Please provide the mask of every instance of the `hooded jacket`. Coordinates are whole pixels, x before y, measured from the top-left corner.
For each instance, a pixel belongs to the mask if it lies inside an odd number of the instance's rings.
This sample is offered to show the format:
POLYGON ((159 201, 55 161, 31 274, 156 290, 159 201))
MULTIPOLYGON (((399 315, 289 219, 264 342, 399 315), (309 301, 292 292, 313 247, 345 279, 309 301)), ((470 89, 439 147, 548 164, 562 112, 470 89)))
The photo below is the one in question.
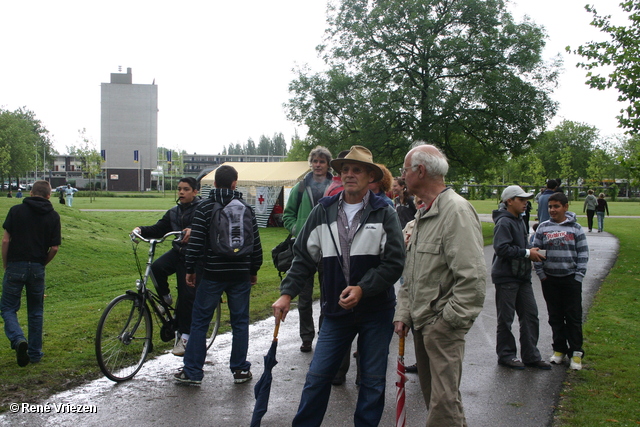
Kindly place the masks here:
POLYGON ((255 213, 253 217, 253 227, 254 239, 253 252, 245 257, 236 259, 230 259, 214 255, 211 249, 209 235, 214 205, 217 201, 225 206, 234 199, 242 200, 242 193, 229 189, 220 189, 216 188, 211 191, 208 199, 203 201, 197 206, 194 215, 190 240, 186 248, 185 264, 187 273, 195 273, 196 262, 203 256, 205 264, 203 278, 209 280, 218 282, 231 281, 249 281, 251 276, 255 276, 262 265, 263 259, 263 254, 255 213))
POLYGON ((50 247, 61 245, 61 232, 60 217, 48 199, 41 197, 26 197, 21 204, 11 207, 4 222, 3 227, 9 234, 11 238, 7 254, 7 262, 28 262, 45 263, 50 247))
POLYGON ((540 279, 544 280, 547 276, 564 277, 573 275, 576 281, 581 283, 586 273, 589 251, 586 236, 582 228, 576 221, 575 213, 567 211, 565 220, 558 224, 552 219, 540 224, 536 231, 533 246, 546 250, 546 260, 534 263, 534 267, 540 279))
POLYGON ((369 191, 369 202, 364 208, 358 228, 354 236, 350 250, 349 282, 345 278, 342 267, 342 254, 337 226, 338 208, 341 194, 323 198, 311 212, 294 245, 294 258, 290 269, 281 284, 281 295, 297 296, 308 277, 315 273, 318 262, 322 261, 324 274, 324 278, 321 284, 323 298, 322 309, 323 314, 328 317, 339 317, 354 312, 373 312, 395 307, 395 297, 394 284, 401 276, 405 253, 402 233, 396 212, 385 201, 369 191), (341 293, 348 284, 362 287, 363 297, 355 308, 348 310, 343 309, 338 303, 341 293))
POLYGON ((530 246, 527 241, 527 231, 524 222, 521 217, 516 217, 512 213, 505 209, 494 210, 492 214, 495 225, 494 230, 493 248, 495 252, 493 257, 491 275, 494 284, 514 282, 514 281, 525 282, 530 282, 532 269, 530 260, 526 257, 526 251, 530 246))
MULTIPOLYGON (((140 226, 141 235, 146 238, 158 238, 163 236, 167 233, 173 231, 181 231, 187 228, 191 228, 191 226, 196 209, 202 200, 200 196, 196 196, 191 203, 180 203, 168 210, 158 222, 152 226, 140 226)), ((173 240, 172 245, 173 249, 180 252, 184 256, 186 245, 179 241, 173 240)))

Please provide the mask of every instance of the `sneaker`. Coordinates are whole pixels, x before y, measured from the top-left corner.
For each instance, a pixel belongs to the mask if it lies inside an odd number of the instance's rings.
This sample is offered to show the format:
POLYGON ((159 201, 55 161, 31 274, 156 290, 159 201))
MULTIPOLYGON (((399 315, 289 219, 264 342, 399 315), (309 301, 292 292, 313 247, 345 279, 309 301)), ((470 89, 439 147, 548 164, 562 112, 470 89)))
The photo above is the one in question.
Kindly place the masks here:
POLYGON ((18 342, 15 348, 16 350, 17 363, 19 367, 24 367, 28 365, 30 361, 29 357, 27 353, 28 349, 28 344, 24 339, 18 342))
POLYGON ((583 352, 575 351, 577 352, 573 352, 573 355, 570 360, 570 369, 575 370, 581 370, 582 368, 582 362, 583 352))
POLYGON ((181 368, 178 372, 178 373, 174 374, 174 378, 177 382, 185 384, 196 385, 200 385, 202 381, 200 380, 194 380, 189 378, 181 368))
POLYGON ((165 303, 170 306, 173 304, 173 300, 171 294, 167 294, 162 297, 165 303))
POLYGON ((562 364, 565 360, 566 359, 566 355, 564 353, 555 351, 554 352, 550 359, 550 363, 558 365, 562 364))
POLYGON ((177 337, 175 343, 172 353, 173 355, 181 357, 184 356, 188 340, 185 339, 181 337, 177 337))
POLYGON ((521 361, 516 358, 512 358, 514 359, 506 360, 499 360, 498 363, 500 365, 514 369, 520 370, 524 370, 524 365, 521 361))
POLYGON ((248 369, 247 371, 235 370, 233 376, 234 374, 234 382, 235 384, 239 384, 244 383, 252 379, 252 375, 250 371, 248 369))

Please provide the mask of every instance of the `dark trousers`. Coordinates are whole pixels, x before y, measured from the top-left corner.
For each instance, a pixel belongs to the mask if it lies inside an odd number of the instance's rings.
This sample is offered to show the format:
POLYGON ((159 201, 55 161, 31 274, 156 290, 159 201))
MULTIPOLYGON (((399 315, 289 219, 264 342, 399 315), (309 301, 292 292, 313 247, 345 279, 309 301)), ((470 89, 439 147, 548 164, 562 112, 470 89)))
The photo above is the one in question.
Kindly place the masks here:
POLYGON ((539 335, 539 326, 538 311, 531 283, 519 282, 515 282, 495 284, 496 292, 495 298, 497 313, 497 331, 496 350, 498 359, 505 362, 517 357, 517 349, 515 339, 511 331, 512 323, 517 312, 520 328, 520 339, 521 355, 523 363, 533 363, 541 360, 541 356, 537 346, 539 335))
MULTIPOLYGON (((300 328, 300 336, 302 341, 313 341, 315 334, 315 329, 313 317, 313 292, 315 275, 308 279, 298 297, 298 305, 300 328)), ((323 278, 322 264, 320 262, 317 273, 321 285, 323 278)))
POLYGON ((551 326, 553 338, 553 351, 571 355, 576 351, 584 352, 582 347, 583 343, 582 324, 582 284, 572 276, 559 277, 549 276, 541 282, 544 297, 547 305, 549 317, 549 325, 551 326))
POLYGON ((591 231, 593 227, 593 219, 596 211, 594 210, 587 210, 586 212, 587 216, 588 226, 589 231, 591 231))
MULTIPOLYGON (((195 298, 196 288, 187 286, 185 279, 186 275, 186 269, 184 265, 184 260, 180 255, 178 251, 172 249, 155 260, 151 268, 157 290, 160 295, 164 296, 170 292, 168 281, 168 277, 173 274, 176 274, 178 295, 175 306, 176 322, 176 329, 181 333, 190 333, 193 303, 195 298)), ((196 274, 197 283, 201 279, 203 271, 197 267, 196 274)))

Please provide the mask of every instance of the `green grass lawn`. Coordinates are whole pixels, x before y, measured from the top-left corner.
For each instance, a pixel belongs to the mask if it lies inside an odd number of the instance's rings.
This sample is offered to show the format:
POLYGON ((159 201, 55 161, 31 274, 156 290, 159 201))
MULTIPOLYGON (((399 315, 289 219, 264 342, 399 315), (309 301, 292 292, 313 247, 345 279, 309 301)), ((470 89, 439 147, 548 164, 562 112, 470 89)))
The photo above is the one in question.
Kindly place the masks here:
MULTIPOLYGON (((72 209, 54 202, 55 209, 61 214, 63 242, 58 255, 47 268, 47 286, 45 304, 44 358, 40 364, 19 368, 7 339, 0 336, 0 412, 7 411, 9 402, 36 402, 48 396, 101 376, 95 360, 94 341, 96 326, 102 311, 111 299, 129 289, 133 289, 137 274, 128 233, 135 226, 153 224, 163 214, 159 212, 80 212, 78 208, 115 209, 168 209, 175 204, 173 196, 162 198, 100 198, 91 203, 88 198, 76 197, 72 209)), ((638 254, 640 250, 640 219, 606 218, 605 229, 620 238, 620 254, 617 262, 596 297, 584 327, 586 352, 585 369, 569 374, 558 410, 556 425, 569 426, 638 425, 640 418, 638 414, 640 366, 640 305, 639 301, 640 277, 638 254)), ((271 305, 279 295, 279 279, 271 261, 270 250, 287 236, 286 230, 279 228, 260 229, 265 258, 258 283, 252 291, 251 322, 271 316, 271 305)), ((610 204, 611 215, 640 215, 640 204, 619 202, 610 204)), ((479 213, 490 213, 495 207, 495 201, 473 201, 479 213)), ((0 198, 0 216, 3 220, 9 207, 21 201, 0 198)), ((157 325, 154 329, 154 341, 158 353, 170 349, 170 344, 161 345, 157 325)), ((493 224, 483 223, 484 244, 491 244, 493 224)), ((229 330, 227 310, 223 310, 223 332, 229 330)), ((26 324, 26 307, 20 311, 21 323, 26 324)), ((158 250, 169 250, 169 242, 158 250)), ((579 220, 584 226, 586 217, 579 220)))

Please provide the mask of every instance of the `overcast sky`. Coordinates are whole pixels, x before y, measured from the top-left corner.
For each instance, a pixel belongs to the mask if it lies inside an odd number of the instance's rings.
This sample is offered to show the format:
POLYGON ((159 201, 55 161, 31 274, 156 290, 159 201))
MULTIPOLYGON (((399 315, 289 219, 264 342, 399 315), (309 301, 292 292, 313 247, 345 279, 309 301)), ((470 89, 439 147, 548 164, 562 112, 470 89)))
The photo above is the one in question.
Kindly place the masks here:
MULTIPOLYGON (((321 43, 326 23, 326 0, 247 0, 240 2, 187 1, 178 3, 134 0, 92 1, 37 0, 5 2, 0 7, 0 37, 2 41, 0 75, 0 107, 13 110, 23 105, 33 111, 53 135, 56 149, 63 154, 68 146, 78 145, 78 130, 84 128, 99 149, 100 135, 100 84, 109 82, 111 73, 132 68, 133 84, 158 84, 158 145, 202 154, 219 152, 230 143, 244 144, 248 139, 283 132, 288 143, 296 130, 304 136, 306 129, 287 120, 283 105, 289 99, 288 84, 294 77, 292 70, 297 65, 309 64, 315 70, 322 69, 314 48, 321 43)), ((594 39, 601 40, 605 37, 588 25, 592 17, 583 9, 588 0, 521 0, 510 6, 517 21, 526 14, 546 29, 550 37, 545 55, 549 58, 560 52, 565 59, 565 70, 554 96, 562 105, 554 124, 565 118, 598 127, 604 136, 619 133, 615 116, 623 105, 616 103, 617 91, 598 92, 584 85, 585 71, 574 67, 580 57, 563 52, 566 45, 574 47, 594 39)), ((589 0, 603 13, 622 15, 617 0, 589 0)))

